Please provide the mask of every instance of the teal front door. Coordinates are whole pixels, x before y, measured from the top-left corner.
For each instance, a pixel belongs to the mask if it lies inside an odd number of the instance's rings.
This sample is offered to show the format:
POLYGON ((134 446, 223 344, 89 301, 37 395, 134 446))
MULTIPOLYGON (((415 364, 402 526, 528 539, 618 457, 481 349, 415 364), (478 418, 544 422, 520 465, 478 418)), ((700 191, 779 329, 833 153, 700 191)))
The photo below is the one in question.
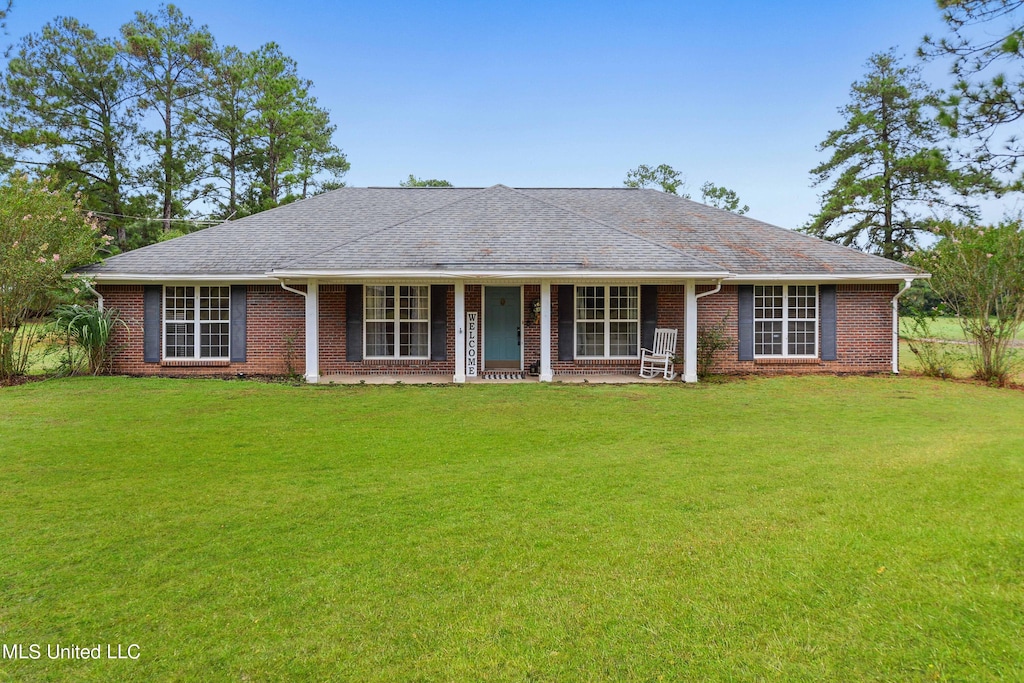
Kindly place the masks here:
POLYGON ((520 287, 496 287, 484 286, 484 318, 483 325, 484 369, 508 368, 521 369, 522 322, 520 287))

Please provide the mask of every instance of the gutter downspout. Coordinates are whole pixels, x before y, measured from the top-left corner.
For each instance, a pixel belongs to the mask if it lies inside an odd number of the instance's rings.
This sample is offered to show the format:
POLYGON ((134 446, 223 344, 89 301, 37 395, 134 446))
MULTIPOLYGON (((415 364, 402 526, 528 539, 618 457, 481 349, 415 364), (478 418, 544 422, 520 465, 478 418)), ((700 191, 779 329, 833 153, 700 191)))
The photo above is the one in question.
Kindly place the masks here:
POLYGON ((318 284, 316 280, 310 280, 307 284, 307 291, 303 292, 288 286, 282 279, 281 284, 282 289, 303 296, 305 303, 305 349, 306 367, 304 375, 306 382, 314 384, 319 382, 319 352, 318 317, 319 313, 318 296, 318 284))
POLYGON ((285 290, 299 295, 304 298, 307 296, 307 292, 301 291, 288 286, 282 281, 279 285, 285 290))
POLYGON ((715 281, 716 285, 714 289, 707 291, 702 293, 696 294, 695 298, 698 299, 717 293, 721 291, 722 285, 722 280, 720 279, 715 281))
POLYGON ((99 312, 103 313, 104 309, 104 297, 94 288, 92 284, 85 280, 79 280, 80 284, 97 297, 97 305, 99 312))
POLYGON ((909 290, 913 282, 913 278, 905 278, 904 287, 892 298, 892 370, 893 374, 899 374, 899 328, 898 301, 903 294, 909 290))
POLYGON ((688 278, 685 282, 685 299, 684 334, 684 371, 681 378, 683 382, 694 383, 698 382, 697 369, 697 302, 699 298, 721 291, 721 279, 717 280, 715 289, 696 295, 696 281, 688 278))

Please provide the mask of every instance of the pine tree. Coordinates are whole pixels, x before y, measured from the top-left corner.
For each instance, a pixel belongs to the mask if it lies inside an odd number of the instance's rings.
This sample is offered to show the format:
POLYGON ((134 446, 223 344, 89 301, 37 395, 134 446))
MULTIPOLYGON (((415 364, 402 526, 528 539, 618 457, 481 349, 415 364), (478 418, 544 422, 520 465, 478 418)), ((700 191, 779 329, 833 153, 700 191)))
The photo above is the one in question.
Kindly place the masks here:
POLYGON ((343 153, 331 142, 335 127, 329 122, 329 113, 318 106, 316 99, 309 94, 313 82, 299 77, 296 61, 283 53, 276 43, 268 43, 250 55, 253 75, 252 90, 253 113, 249 121, 249 136, 251 147, 248 164, 253 176, 252 184, 247 191, 246 202, 250 211, 264 210, 323 189, 340 186, 340 178, 350 167, 343 153), (325 171, 333 181, 324 181, 324 188, 317 188, 325 171))
POLYGON ((212 78, 207 95, 197 108, 198 134, 206 140, 212 168, 211 176, 222 184, 218 196, 219 214, 224 218, 238 215, 240 206, 240 196, 247 186, 246 173, 252 149, 250 118, 254 111, 253 93, 254 65, 249 55, 231 45, 213 54, 211 61, 212 78))
POLYGON ((130 68, 140 87, 139 107, 155 114, 161 125, 158 130, 147 131, 144 142, 156 155, 148 170, 148 179, 157 189, 162 199, 161 213, 165 234, 170 232, 172 218, 184 212, 184 207, 207 193, 209 189, 198 186, 208 173, 208 153, 200 143, 194 111, 208 88, 210 65, 214 48, 214 39, 206 27, 195 28, 192 21, 173 5, 161 5, 157 14, 136 11, 135 19, 121 28, 130 68))
POLYGON ((1024 189, 1024 173, 1018 173, 1018 164, 1024 157, 1024 142, 1016 132, 1024 113, 1024 0, 938 0, 943 19, 950 30, 950 35, 936 39, 926 35, 917 53, 926 59, 951 58, 951 72, 955 79, 951 94, 943 102, 939 119, 954 136, 969 142, 961 151, 974 164, 988 172, 1001 176, 1006 182, 1002 187, 990 181, 989 190, 1024 189))
POLYGON ((850 103, 838 109, 846 121, 844 127, 831 131, 819 146, 819 151, 831 151, 831 157, 811 171, 815 186, 828 185, 821 197, 821 209, 803 230, 811 234, 870 251, 892 259, 902 259, 917 243, 918 234, 952 213, 975 219, 977 210, 956 193, 966 191, 977 178, 953 169, 947 151, 940 147, 944 132, 934 118, 939 99, 919 77, 919 68, 903 65, 892 51, 872 55, 867 64, 869 71, 863 80, 853 83, 850 103))
POLYGON ((121 249, 126 245, 124 214, 133 180, 131 164, 138 128, 138 114, 131 106, 136 96, 136 91, 119 59, 115 41, 98 37, 93 30, 72 18, 60 18, 21 40, 0 86, 0 141, 16 165, 25 168, 37 168, 57 176, 64 186, 83 192, 85 208, 103 213, 108 226, 114 228, 121 249))

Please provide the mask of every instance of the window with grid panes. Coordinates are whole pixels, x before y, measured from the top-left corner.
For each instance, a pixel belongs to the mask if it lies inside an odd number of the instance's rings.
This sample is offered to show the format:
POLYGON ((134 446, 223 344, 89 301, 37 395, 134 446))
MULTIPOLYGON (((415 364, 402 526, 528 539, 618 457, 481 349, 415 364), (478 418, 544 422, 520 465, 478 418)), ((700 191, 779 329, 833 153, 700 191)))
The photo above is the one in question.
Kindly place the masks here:
POLYGON ((754 354, 760 356, 817 356, 817 324, 818 310, 816 285, 766 285, 754 287, 754 354))
POLYGON ((583 358, 637 357, 639 350, 639 288, 635 286, 577 286, 576 291, 576 356, 583 358))
POLYGON ((429 286, 368 285, 365 289, 364 305, 365 339, 366 356, 377 358, 429 358, 429 286))
POLYGON ((194 286, 168 286, 164 288, 164 357, 170 359, 228 359, 230 355, 230 286, 194 286))

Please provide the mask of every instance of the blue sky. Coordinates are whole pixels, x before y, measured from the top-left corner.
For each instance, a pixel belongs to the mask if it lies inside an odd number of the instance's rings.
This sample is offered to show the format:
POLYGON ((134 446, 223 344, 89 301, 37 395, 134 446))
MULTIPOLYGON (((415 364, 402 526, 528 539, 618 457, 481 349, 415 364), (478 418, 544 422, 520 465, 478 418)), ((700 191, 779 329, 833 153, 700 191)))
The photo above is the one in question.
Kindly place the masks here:
MULTIPOLYGON (((787 227, 799 227, 816 208, 818 191, 811 187, 808 171, 824 157, 815 146, 842 121, 835 110, 847 101, 850 83, 861 76, 869 54, 892 47, 911 54, 924 34, 944 30, 933 0, 791 1, 742 1, 657 3, 583 2, 465 3, 451 2, 271 2, 263 0, 182 0, 178 5, 199 24, 207 24, 219 42, 250 50, 273 40, 298 61, 301 73, 315 82, 315 94, 338 126, 336 140, 352 161, 349 185, 395 185, 408 175, 444 178, 460 186, 619 186, 627 170, 641 163, 668 163, 686 174, 693 194, 705 179, 736 189, 754 217, 787 227)), ((11 40, 33 31, 57 15, 71 15, 110 36, 139 9, 156 9, 158 2, 110 0, 17 0, 7 25, 11 40)), ((945 85, 944 67, 928 65, 925 76, 945 85)))

